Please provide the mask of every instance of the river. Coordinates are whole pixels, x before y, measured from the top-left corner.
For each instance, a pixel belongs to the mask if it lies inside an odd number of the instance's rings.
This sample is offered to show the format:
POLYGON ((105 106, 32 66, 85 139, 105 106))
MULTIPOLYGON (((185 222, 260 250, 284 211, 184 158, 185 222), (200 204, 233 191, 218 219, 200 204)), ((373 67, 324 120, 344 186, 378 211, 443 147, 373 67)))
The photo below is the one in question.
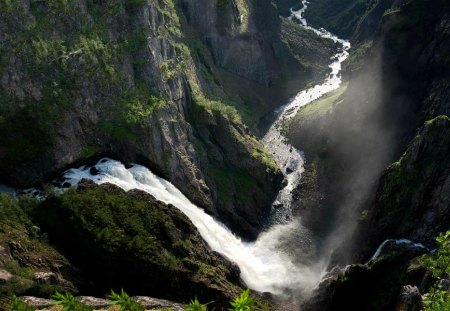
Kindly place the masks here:
MULTIPOLYGON (((342 44, 342 50, 330 60, 331 73, 327 76, 323 83, 302 91, 275 112, 275 120, 262 140, 266 148, 272 155, 281 168, 287 180, 286 186, 281 190, 275 202, 272 225, 252 243, 245 242, 236 236, 223 224, 206 213, 191 202, 171 183, 157 176, 145 167, 135 164, 128 168, 118 161, 105 158, 95 164, 96 170, 91 170, 91 167, 85 166, 68 170, 64 173, 65 182, 75 185, 83 178, 90 179, 99 184, 112 183, 125 190, 140 189, 154 196, 157 200, 174 205, 179 209, 191 220, 210 247, 238 265, 241 271, 241 277, 248 287, 261 292, 270 292, 276 295, 285 295, 293 292, 297 295, 306 295, 319 283, 325 272, 326 263, 320 260, 304 261, 292 255, 288 249, 293 247, 288 243, 295 237, 296 248, 300 253, 308 254, 314 251, 314 239, 305 228, 301 227, 298 220, 292 218, 291 206, 292 196, 291 192, 298 186, 303 171, 304 159, 302 152, 289 145, 280 130, 282 122, 296 115, 297 110, 340 86, 341 80, 340 76, 341 64, 348 55, 349 43, 323 30, 318 30, 308 26, 303 17, 308 3, 303 1, 303 9, 293 12, 291 17, 299 20, 303 27, 310 29, 323 37, 329 38, 342 44), (90 173, 97 170, 96 174, 90 173)), ((4 190, 10 192, 14 189, 6 188, 4 190)))

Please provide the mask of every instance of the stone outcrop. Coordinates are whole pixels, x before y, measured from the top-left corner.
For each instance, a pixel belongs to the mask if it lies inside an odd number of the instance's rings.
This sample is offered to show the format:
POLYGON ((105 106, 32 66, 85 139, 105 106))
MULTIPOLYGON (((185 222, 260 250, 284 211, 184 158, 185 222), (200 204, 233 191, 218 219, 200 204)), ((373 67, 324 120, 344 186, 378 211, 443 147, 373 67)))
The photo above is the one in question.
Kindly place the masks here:
POLYGON ((266 90, 280 79, 280 73, 286 65, 280 64, 278 60, 287 60, 289 53, 278 37, 278 18, 269 0, 256 5, 251 1, 181 1, 178 8, 172 0, 144 1, 106 3, 79 0, 68 4, 21 1, 1 5, 0 38, 2 55, 0 82, 2 130, 5 134, 0 139, 0 170, 3 182, 22 187, 42 184, 69 166, 106 155, 128 162, 138 162, 147 166, 173 183, 192 200, 216 216, 231 214, 222 220, 235 231, 248 238, 257 236, 259 222, 269 208, 282 178, 278 170, 269 169, 265 162, 254 156, 255 148, 263 148, 235 115, 225 112, 234 110, 220 101, 233 102, 223 89, 217 67, 266 90), (210 173, 216 169, 234 171, 252 181, 254 185, 246 202, 237 205, 235 197, 240 177, 225 181, 232 187, 226 197, 219 195, 220 177, 210 173), (34 34, 32 38, 23 37, 19 33, 24 29, 34 34), (208 98, 210 90, 218 90, 219 97, 208 98), (227 149, 217 133, 225 133, 227 149), (208 76, 201 75, 205 66, 209 68, 208 76), (206 53, 201 59, 197 55, 203 48, 206 53), (213 63, 207 62, 208 55, 213 55, 213 63), (22 49, 24 53, 16 54, 15 49, 22 49), (205 115, 202 122, 197 115, 205 115))

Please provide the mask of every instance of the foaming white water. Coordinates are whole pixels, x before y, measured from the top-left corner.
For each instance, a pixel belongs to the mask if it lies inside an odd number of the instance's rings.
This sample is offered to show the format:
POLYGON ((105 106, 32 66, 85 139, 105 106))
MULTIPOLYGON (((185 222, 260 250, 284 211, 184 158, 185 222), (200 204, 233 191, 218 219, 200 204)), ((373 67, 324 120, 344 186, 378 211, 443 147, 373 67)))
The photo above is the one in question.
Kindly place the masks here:
POLYGON ((310 268, 296 266, 288 256, 276 249, 279 235, 287 230, 293 224, 276 226, 269 232, 261 234, 260 238, 255 243, 245 243, 238 238, 226 227, 192 203, 171 183, 157 176, 142 165, 134 165, 130 168, 126 169, 124 165, 117 161, 105 158, 99 161, 95 166, 98 171, 97 175, 92 175, 89 167, 82 167, 68 170, 64 175, 66 181, 75 186, 84 178, 92 180, 98 184, 109 183, 114 184, 125 190, 138 189, 153 195, 157 200, 173 205, 183 212, 192 222, 211 249, 220 253, 238 265, 241 271, 241 277, 248 287, 258 291, 269 292, 281 295, 286 289, 309 288, 315 285, 311 282, 313 272, 310 268))
POLYGON ((342 62, 349 56, 348 50, 352 47, 348 41, 341 39, 334 35, 323 29, 318 30, 309 26, 303 16, 307 8, 308 1, 302 0, 303 8, 297 11, 291 10, 292 14, 290 18, 295 18, 299 20, 302 26, 313 31, 321 37, 328 38, 342 45, 342 50, 332 57, 330 67, 331 71, 323 83, 300 92, 285 105, 275 111, 276 119, 262 138, 262 142, 280 167, 286 178, 287 184, 279 193, 274 204, 277 207, 273 213, 273 220, 277 223, 285 223, 292 218, 291 206, 292 196, 292 192, 298 185, 300 181, 301 175, 304 170, 304 158, 303 153, 289 144, 280 130, 283 122, 295 116, 300 108, 318 99, 324 95, 338 88, 342 82, 340 74, 342 62))

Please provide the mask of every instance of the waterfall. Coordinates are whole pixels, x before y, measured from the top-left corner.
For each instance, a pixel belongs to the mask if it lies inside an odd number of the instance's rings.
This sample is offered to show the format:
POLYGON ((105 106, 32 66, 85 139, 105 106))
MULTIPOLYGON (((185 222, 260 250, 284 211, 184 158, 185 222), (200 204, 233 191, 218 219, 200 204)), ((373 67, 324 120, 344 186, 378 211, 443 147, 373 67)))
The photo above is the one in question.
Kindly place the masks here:
POLYGON ((78 184, 83 178, 91 180, 98 184, 111 183, 125 190, 138 189, 153 195, 157 200, 173 205, 185 214, 191 221, 212 250, 216 251, 238 265, 241 271, 241 277, 248 287, 261 292, 269 292, 280 295, 288 289, 312 288, 315 284, 315 272, 308 267, 294 264, 290 258, 277 249, 281 234, 292 228, 294 224, 274 226, 269 232, 262 233, 256 242, 244 242, 233 234, 228 228, 191 202, 171 183, 157 176, 143 166, 134 164, 128 169, 120 162, 106 158, 104 158, 95 165, 97 171, 95 175, 91 174, 91 167, 84 166, 66 171, 64 175, 65 181, 73 185, 78 184))

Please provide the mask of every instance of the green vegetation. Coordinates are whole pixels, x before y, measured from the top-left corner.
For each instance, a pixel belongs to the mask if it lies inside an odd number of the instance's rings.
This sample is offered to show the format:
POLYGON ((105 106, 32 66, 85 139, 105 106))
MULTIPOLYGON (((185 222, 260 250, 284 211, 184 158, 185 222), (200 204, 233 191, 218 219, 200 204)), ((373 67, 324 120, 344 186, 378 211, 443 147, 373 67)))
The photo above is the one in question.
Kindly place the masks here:
POLYGON ((229 311, 250 311, 252 310, 252 306, 255 304, 255 300, 251 297, 249 293, 249 289, 247 289, 238 297, 233 301, 231 302, 232 308, 229 309, 229 311))
POLYGON ((356 28, 360 19, 368 9, 370 1, 362 0, 343 0, 339 1, 317 0, 308 4, 308 8, 306 11, 305 16, 309 23, 315 27, 318 28, 322 27, 342 37, 348 38, 352 35, 356 28))
POLYGON ((282 18, 281 31, 282 40, 286 45, 300 65, 299 71, 300 70, 302 78, 306 81, 310 81, 314 83, 314 81, 321 80, 329 73, 330 69, 328 66, 332 56, 337 53, 337 45, 333 40, 319 36, 314 32, 301 26, 296 22, 286 18, 282 18))
POLYGON ((267 167, 267 171, 275 173, 275 172, 279 171, 279 167, 275 161, 266 151, 261 148, 256 147, 253 151, 252 150, 251 156, 258 160, 267 167))
POLYGON ((207 311, 207 309, 206 305, 202 305, 198 300, 196 297, 193 301, 192 299, 189 304, 185 306, 185 310, 188 311, 207 311))
MULTIPOLYGON (((135 301, 122 289, 120 293, 116 293, 112 291, 108 298, 110 305, 115 306, 119 306, 120 311, 144 311, 145 309, 142 305, 135 301)), ((70 293, 62 293, 56 292, 52 297, 55 305, 63 307, 63 311, 93 311, 94 309, 81 303, 70 293)), ((227 310, 231 311, 252 311, 256 301, 250 296, 248 288, 239 296, 229 303, 233 307, 227 310)), ((8 306, 11 311, 34 311, 35 309, 23 302, 15 296, 12 296, 8 306)), ((184 307, 186 311, 207 311, 206 305, 202 305, 196 298, 184 307)), ((170 309, 166 309, 165 310, 170 311, 170 309)))
POLYGON ((0 193, 0 246, 5 247, 12 241, 19 247, 18 251, 12 254, 12 258, 6 261, 1 268, 12 274, 12 278, 6 283, 0 285, 0 296, 10 294, 27 295, 35 295, 48 296, 56 290, 69 290, 73 291, 73 288, 56 285, 39 284, 33 280, 34 272, 48 271, 49 267, 44 268, 36 259, 39 258, 44 261, 54 262, 58 261, 65 269, 68 265, 67 261, 54 249, 47 243, 45 235, 40 234, 38 229, 28 216, 27 212, 33 209, 38 203, 36 200, 27 196, 22 196, 17 200, 8 194, 0 193))
MULTIPOLYGON (((67 0, 48 1, 30 1, 30 15, 25 15, 20 1, 2 1, 0 5, 7 27, 5 43, 0 47, 0 67, 3 71, 16 72, 18 87, 7 87, 3 90, 0 102, 0 130, 6 133, 0 143, 3 164, 13 166, 33 161, 36 154, 44 157, 55 141, 55 129, 76 107, 94 105, 102 119, 98 123, 101 131, 119 140, 127 140, 133 136, 133 124, 145 122, 150 115, 166 104, 161 94, 156 94, 144 80, 139 65, 149 63, 141 52, 145 47, 149 30, 143 25, 131 24, 120 11, 121 3, 117 1, 110 1, 106 4, 97 4, 88 1, 87 14, 83 14, 76 1, 67 0), (134 77, 130 77, 127 68, 130 57, 135 67, 134 77), (121 30, 112 38, 110 30, 116 27, 121 30), (113 129, 107 124, 116 124, 119 129, 113 129), (55 29, 62 30, 56 35, 48 36, 55 33, 55 29)), ((158 8, 170 17, 165 25, 168 33, 179 27, 179 21, 173 13, 173 0, 160 0, 158 8)), ((147 3, 146 1, 127 1, 125 7, 131 14, 137 14, 136 7, 147 3)))
POLYGON ((252 199, 249 194, 257 188, 257 184, 255 178, 254 178, 243 171, 236 171, 226 167, 222 167, 215 165, 211 164, 207 171, 208 175, 214 180, 217 186, 218 195, 219 199, 223 202, 230 203, 234 201, 233 194, 236 194, 238 201, 243 203, 247 202, 252 199))
POLYGON ((9 307, 11 311, 35 311, 35 309, 20 300, 15 296, 13 296, 9 307))
POLYGON ((121 311, 144 311, 145 309, 144 307, 135 301, 131 299, 131 297, 122 289, 120 293, 116 293, 112 290, 111 293, 108 297, 112 305, 116 305, 119 306, 121 311))
POLYGON ((94 309, 83 304, 75 299, 75 298, 72 294, 68 293, 63 294, 58 292, 56 292, 52 297, 55 305, 59 305, 63 307, 63 311, 93 311, 94 309))
POLYGON ((98 291, 125 287, 132 293, 150 292, 161 297, 167 297, 169 292, 176 299, 186 299, 199 293, 214 300, 223 299, 222 297, 233 294, 240 289, 231 282, 231 272, 226 264, 218 257, 213 255, 188 219, 176 208, 157 201, 150 195, 137 191, 127 193, 112 185, 99 186, 88 184, 81 190, 70 189, 60 195, 51 195, 31 211, 33 219, 48 235, 49 241, 75 263, 90 279, 98 291), (120 271, 120 273, 111 273, 111 271, 120 271))
MULTIPOLYGON (((227 311, 252 311, 254 306, 255 306, 256 300, 250 296, 250 291, 247 289, 232 301, 230 302, 231 306, 227 311)), ((202 304, 196 298, 189 303, 189 304, 185 306, 185 311, 207 311, 207 306, 202 304)))
POLYGON ((450 272, 450 231, 441 234, 436 238, 437 246, 437 251, 431 254, 426 254, 421 257, 419 263, 428 268, 436 279, 436 283, 430 290, 430 291, 423 296, 425 307, 425 311, 441 311, 450 310, 450 294, 448 290, 440 289, 438 285, 439 281, 445 277, 448 277, 448 273, 450 272))
POLYGON ((354 72, 356 72, 361 69, 371 50, 372 46, 372 41, 368 41, 356 47, 351 49, 350 52, 349 57, 344 61, 342 65, 343 67, 343 71, 347 74, 354 72))
POLYGON ((313 119, 325 116, 331 112, 335 106, 339 104, 343 99, 344 94, 347 89, 348 83, 343 83, 339 88, 335 90, 324 95, 318 99, 307 105, 299 109, 295 117, 290 120, 287 125, 288 126, 296 122, 301 122, 312 118, 313 119))
POLYGON ((437 245, 437 251, 432 254, 426 254, 421 257, 420 262, 423 266, 427 267, 432 273, 435 278, 441 279, 449 273, 450 273, 450 231, 440 234, 436 239, 437 245))

